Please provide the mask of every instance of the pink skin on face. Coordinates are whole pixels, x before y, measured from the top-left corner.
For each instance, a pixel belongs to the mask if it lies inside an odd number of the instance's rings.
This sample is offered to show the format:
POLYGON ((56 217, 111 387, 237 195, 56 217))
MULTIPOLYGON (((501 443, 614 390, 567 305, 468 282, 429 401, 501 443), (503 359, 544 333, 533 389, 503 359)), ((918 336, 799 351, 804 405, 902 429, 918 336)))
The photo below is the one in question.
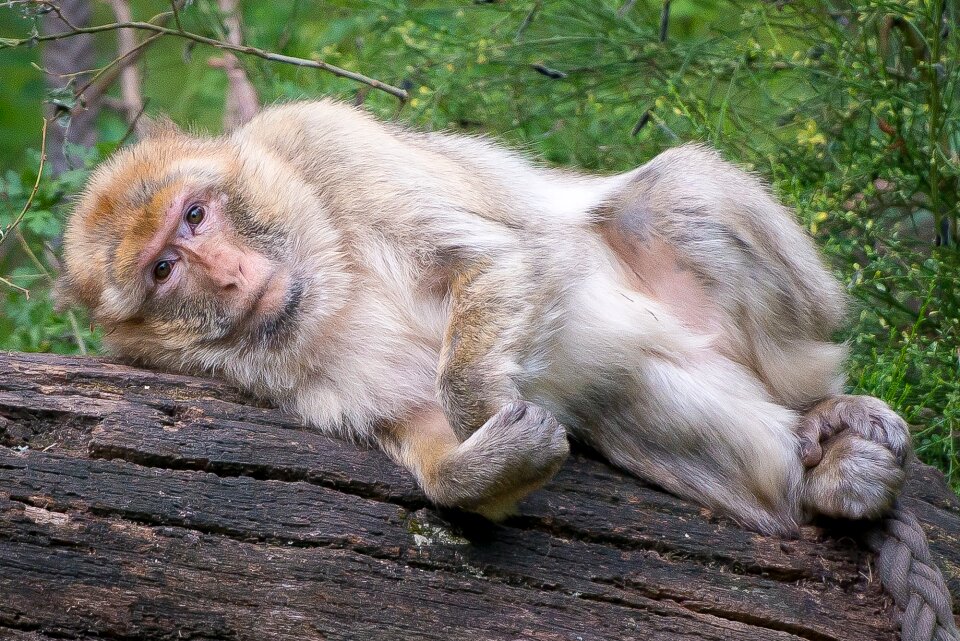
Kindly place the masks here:
POLYGON ((186 191, 172 201, 161 229, 146 247, 139 263, 154 296, 163 296, 181 288, 202 288, 215 293, 232 304, 246 323, 251 324, 280 312, 285 302, 291 276, 261 254, 240 244, 223 212, 225 198, 186 191), (187 214, 195 207, 202 207, 202 219, 197 225, 187 222, 187 214), (158 278, 155 272, 158 264, 164 261, 170 265, 170 272, 165 278, 158 278))

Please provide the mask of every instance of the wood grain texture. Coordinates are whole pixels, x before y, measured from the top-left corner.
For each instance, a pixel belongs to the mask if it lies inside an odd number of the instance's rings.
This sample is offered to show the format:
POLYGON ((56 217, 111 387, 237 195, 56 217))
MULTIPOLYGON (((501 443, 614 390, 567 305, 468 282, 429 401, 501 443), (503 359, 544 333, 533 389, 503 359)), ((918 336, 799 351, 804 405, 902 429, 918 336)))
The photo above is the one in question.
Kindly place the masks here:
MULTIPOLYGON (((90 639, 507 640, 693 639, 742 640, 896 640, 892 604, 873 579, 870 554, 858 544, 858 527, 841 523, 805 528, 799 540, 784 540, 750 533, 581 454, 575 454, 552 483, 522 504, 521 514, 498 526, 466 514, 433 511, 408 475, 380 454, 309 432, 275 410, 258 406, 219 382, 138 370, 100 360, 0 353, 0 640, 90 639)), ((954 595, 960 594, 960 504, 934 469, 916 465, 905 499, 924 523, 954 595)))

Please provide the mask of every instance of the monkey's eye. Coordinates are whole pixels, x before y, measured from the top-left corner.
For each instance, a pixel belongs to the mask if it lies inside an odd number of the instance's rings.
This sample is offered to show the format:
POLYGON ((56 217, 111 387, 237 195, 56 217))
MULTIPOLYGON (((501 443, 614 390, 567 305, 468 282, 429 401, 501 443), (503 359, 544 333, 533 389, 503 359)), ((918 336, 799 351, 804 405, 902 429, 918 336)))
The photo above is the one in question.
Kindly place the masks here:
POLYGON ((191 225, 198 225, 204 219, 205 213, 204 207, 198 204, 193 204, 187 211, 185 217, 186 222, 191 225))
POLYGON ((166 280, 169 276, 172 270, 173 264, 171 261, 164 260, 156 263, 153 272, 154 278, 159 282, 166 280))

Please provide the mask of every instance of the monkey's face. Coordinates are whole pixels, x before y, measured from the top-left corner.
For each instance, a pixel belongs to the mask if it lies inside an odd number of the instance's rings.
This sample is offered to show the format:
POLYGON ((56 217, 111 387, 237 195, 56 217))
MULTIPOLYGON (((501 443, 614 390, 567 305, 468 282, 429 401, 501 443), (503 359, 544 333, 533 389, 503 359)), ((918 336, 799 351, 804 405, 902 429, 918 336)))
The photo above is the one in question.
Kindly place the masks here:
POLYGON ((257 212, 257 203, 251 200, 237 152, 221 141, 198 140, 175 132, 149 139, 120 154, 96 172, 73 215, 65 237, 65 275, 61 286, 68 296, 92 309, 93 317, 105 327, 107 344, 119 353, 144 362, 189 369, 212 369, 220 365, 225 353, 252 346, 267 347, 280 345, 296 326, 305 295, 305 282, 298 277, 296 262, 290 259, 290 235, 271 220, 269 211, 257 212))
POLYGON ((148 326, 152 324, 168 332, 173 329, 190 342, 208 342, 255 331, 266 325, 274 325, 294 313, 298 298, 292 288, 292 275, 273 247, 262 238, 243 237, 234 196, 227 190, 225 182, 197 180, 194 173, 190 178, 174 181, 170 187, 159 190, 151 200, 149 216, 156 221, 151 232, 132 246, 119 245, 116 265, 120 282, 133 282, 142 287, 143 297, 140 314, 148 326))

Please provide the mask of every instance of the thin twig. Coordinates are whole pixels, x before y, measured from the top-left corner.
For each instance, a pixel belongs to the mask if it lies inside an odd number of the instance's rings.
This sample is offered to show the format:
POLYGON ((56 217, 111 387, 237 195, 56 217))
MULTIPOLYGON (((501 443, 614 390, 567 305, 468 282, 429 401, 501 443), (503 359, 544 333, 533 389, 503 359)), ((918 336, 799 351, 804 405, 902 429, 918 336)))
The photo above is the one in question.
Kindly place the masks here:
POLYGON ((22 231, 18 229, 13 232, 22 249, 37 269, 41 271, 42 275, 49 280, 52 280, 50 273, 30 247, 26 239, 21 232, 22 231))
POLYGON ((149 104, 150 98, 146 97, 143 102, 138 113, 134 117, 131 121, 126 131, 117 144, 118 148, 123 146, 136 129, 141 118, 144 113, 147 106, 149 104))
MULTIPOLYGON (((153 34, 131 50, 116 58, 100 69, 83 85, 74 94, 80 98, 87 90, 92 89, 91 93, 87 98, 86 102, 93 102, 100 98, 119 77, 125 66, 133 64, 138 60, 148 46, 160 38, 164 34, 153 34), (109 69, 110 73, 106 73, 109 69)), ((172 10, 158 14, 150 18, 147 22, 164 26, 173 14, 172 10)), ((175 6, 180 7, 186 0, 172 0, 175 6)), ((46 0, 34 0, 40 2, 46 2, 46 0)), ((72 75, 79 75, 85 71, 72 75)))
POLYGON ((178 29, 180 32, 184 32, 184 30, 180 19, 179 8, 176 0, 171 0, 170 4, 171 4, 173 16, 178 29))
POLYGON ((659 40, 661 43, 666 42, 668 34, 670 15, 670 10, 671 0, 664 0, 660 23, 659 36, 659 40))
MULTIPOLYGON (((236 55, 226 52, 222 58, 222 67, 227 78, 227 88, 224 113, 224 131, 230 131, 241 126, 253 118, 260 109, 260 101, 256 90, 236 55)), ((225 40, 229 43, 236 46, 242 45, 243 37, 238 4, 238 0, 218 0, 218 6, 222 14, 223 25, 226 31, 225 40)))
POLYGON ((516 43, 521 43, 524 33, 530 26, 540 10, 542 5, 542 0, 536 0, 533 6, 519 27, 515 36, 514 41, 516 43))
MULTIPOLYGON (((4 242, 11 232, 15 231, 18 226, 21 222, 29 209, 38 191, 46 157, 46 139, 48 120, 44 117, 41 138, 41 146, 39 166, 36 180, 32 190, 23 208, 19 214, 6 228, 0 236, 0 245, 4 242)), ((0 282, 23 293, 28 300, 30 293, 28 289, 15 284, 6 278, 0 277, 0 282)), ((48 274, 33 252, 27 247, 27 254, 40 266, 41 270, 48 274)), ((18 233, 23 245, 26 244, 22 236, 18 233)))
POLYGON ((109 63, 99 70, 83 85, 74 94, 81 97, 92 86, 93 92, 89 100, 94 100, 106 91, 119 76, 126 65, 134 63, 145 48, 164 35, 162 34, 155 34, 145 39, 135 47, 109 63), (116 68, 115 72, 108 75, 99 82, 97 82, 106 71, 116 68))
POLYGON ((84 34, 92 34, 121 29, 136 29, 154 32, 159 34, 175 36, 220 49, 302 67, 320 69, 341 77, 370 86, 394 96, 405 102, 408 98, 407 91, 362 74, 344 69, 320 60, 312 60, 274 53, 246 45, 235 45, 190 32, 176 30, 145 22, 136 21, 132 22, 117 22, 74 29, 70 31, 55 34, 39 35, 28 38, 0 41, 0 49, 17 47, 35 43, 64 39, 84 34))
MULTIPOLYGON (((156 33, 146 38, 134 48, 115 59, 99 70, 87 83, 77 90, 76 95, 80 96, 89 88, 94 89, 86 102, 91 102, 97 100, 110 88, 120 75, 126 66, 135 64, 148 46, 165 34, 156 33), (106 71, 113 69, 109 74, 103 75, 106 71)), ((174 15, 174 11, 168 11, 157 14, 146 21, 161 26, 165 26, 169 19, 174 15)), ((187 0, 171 0, 172 7, 176 10, 182 9, 187 0)))
POLYGON ((7 227, 0 236, 0 245, 4 242, 11 231, 17 227, 20 223, 29 209, 38 191, 46 158, 46 139, 48 120, 44 117, 42 128, 40 158, 36 181, 30 194, 23 208, 20 213, 7 227))
POLYGON ((87 355, 88 351, 84 341, 80 332, 79 324, 72 309, 67 312, 67 317, 69 322, 80 353, 82 355, 87 355))
MULTIPOLYGON (((67 19, 56 4, 50 0, 7 0, 3 4, 10 7, 21 4, 38 4, 50 8, 66 25, 72 29, 77 29, 79 28, 67 19)), ((173 15, 173 11, 163 11, 146 21, 149 22, 155 22, 161 18, 165 19, 173 15)), ((185 0, 172 0, 172 2, 176 2, 178 6, 173 9, 182 8, 185 0)))
MULTIPOLYGON (((120 76, 120 89, 121 97, 124 107, 124 116, 128 123, 135 122, 137 114, 142 113, 144 101, 141 90, 141 82, 139 70, 136 64, 131 63, 122 65, 119 70, 120 76)), ((137 33, 133 31, 117 30, 119 57, 123 58, 138 48, 137 33)), ((130 4, 129 0, 110 0, 110 4, 116 17, 120 21, 128 21, 132 19, 130 4)))
POLYGON ((78 29, 61 11, 60 7, 53 3, 46 0, 28 0, 50 8, 60 19, 63 22, 71 29, 78 29))
MULTIPOLYGON (((14 232, 22 249, 34 265, 48 281, 52 281, 53 277, 49 270, 30 247, 19 229, 14 232)), ((81 355, 87 355, 88 351, 80 331, 78 322, 75 314, 72 310, 68 310, 66 314, 75 340, 81 355)), ((29 290, 17 287, 24 292, 26 297, 29 299, 29 290)))
POLYGON ((29 290, 13 283, 4 277, 0 277, 0 283, 2 283, 13 289, 17 290, 24 294, 29 301, 30 294, 29 290))

